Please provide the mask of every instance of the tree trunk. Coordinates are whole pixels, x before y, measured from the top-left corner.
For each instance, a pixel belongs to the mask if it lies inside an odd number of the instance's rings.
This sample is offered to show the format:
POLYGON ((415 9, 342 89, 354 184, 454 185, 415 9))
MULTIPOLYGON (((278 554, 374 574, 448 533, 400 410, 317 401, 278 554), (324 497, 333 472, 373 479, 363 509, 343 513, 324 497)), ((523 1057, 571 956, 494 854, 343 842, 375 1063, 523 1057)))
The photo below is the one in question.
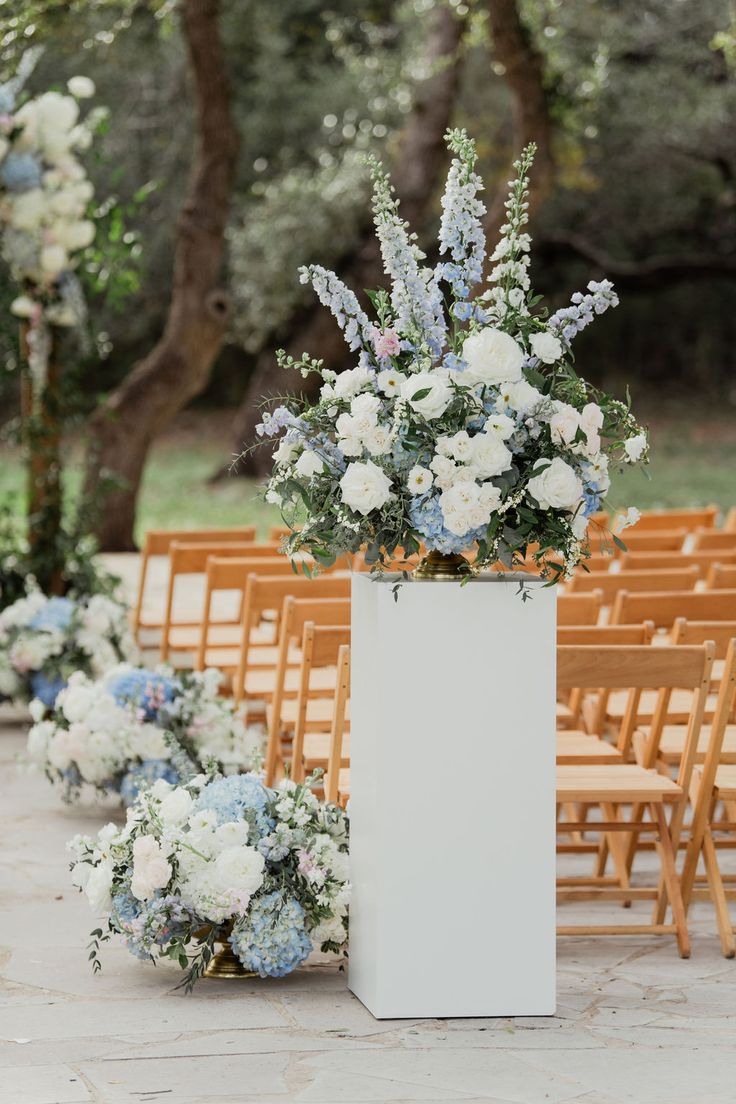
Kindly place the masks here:
MULTIPOLYGON (((545 87, 544 59, 533 43, 529 32, 522 21, 517 0, 489 0, 489 16, 494 56, 503 67, 503 76, 513 95, 512 145, 513 149, 511 161, 515 160, 527 144, 534 141, 538 148, 531 176, 530 212, 540 205, 553 186, 555 170, 553 151, 553 138, 554 128, 551 116, 548 93, 545 87)), ((506 173, 488 207, 486 229, 489 235, 496 232, 504 220, 504 202, 507 196, 506 173)))
MULTIPOLYGON (((418 86, 412 111, 398 143, 393 181, 401 201, 402 216, 416 231, 421 231, 434 197, 435 184, 446 157, 444 134, 451 121, 458 87, 460 46, 465 24, 445 2, 439 2, 434 10, 426 40, 426 68, 430 75, 418 86)), ((278 368, 272 349, 266 349, 259 356, 243 399, 235 415, 232 431, 232 452, 237 454, 255 440, 255 427, 261 419, 260 408, 264 401, 287 390, 308 395, 318 381, 315 377, 305 381, 293 373, 291 378, 278 368)), ((338 368, 349 355, 342 334, 328 311, 315 302, 295 316, 281 342, 290 354, 298 358, 305 349, 322 359, 328 367, 338 368)), ((382 280, 382 261, 371 223, 367 222, 358 248, 336 267, 341 278, 359 294, 365 289, 379 286, 382 280)), ((263 475, 271 466, 270 451, 265 448, 254 451, 237 466, 239 475, 263 475)), ((230 468, 223 468, 215 477, 225 474, 230 468)))
POLYGON ((103 550, 134 550, 133 532, 137 495, 147 454, 154 437, 188 401, 204 389, 225 335, 229 312, 229 299, 220 284, 224 247, 224 237, 234 178, 239 139, 230 114, 230 95, 218 25, 219 0, 181 0, 181 19, 195 85, 198 125, 198 147, 188 196, 180 214, 175 251, 172 297, 164 332, 158 344, 133 370, 91 418, 86 490, 103 496, 104 507, 96 530, 103 550))
MULTIPOLYGON (((46 377, 43 387, 37 395, 28 369, 24 370, 21 379, 21 417, 24 457, 27 468, 27 503, 29 559, 30 569, 45 594, 60 594, 62 590, 62 576, 63 562, 60 549, 60 536, 62 520, 61 445, 61 417, 59 387, 60 373, 56 335, 52 329, 46 377)), ((21 327, 21 355, 28 363, 28 324, 21 327)))

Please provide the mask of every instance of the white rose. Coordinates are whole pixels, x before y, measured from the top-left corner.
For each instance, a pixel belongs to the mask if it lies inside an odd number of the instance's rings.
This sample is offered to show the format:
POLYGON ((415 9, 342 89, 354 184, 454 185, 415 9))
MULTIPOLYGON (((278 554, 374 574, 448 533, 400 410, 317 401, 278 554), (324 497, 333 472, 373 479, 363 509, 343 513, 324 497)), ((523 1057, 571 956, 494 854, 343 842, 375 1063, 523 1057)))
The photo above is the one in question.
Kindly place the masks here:
POLYGON ((467 462, 473 453, 474 442, 466 431, 460 431, 447 439, 449 452, 452 458, 459 462, 467 462))
POLYGON ((386 426, 378 425, 365 437, 365 446, 367 450, 371 455, 378 456, 384 455, 390 451, 392 444, 392 436, 390 431, 386 426))
POLYGON ((546 364, 553 364, 561 357, 563 350, 562 345, 558 338, 548 332, 544 331, 535 333, 530 338, 530 344, 533 355, 546 364))
POLYGON ((443 489, 451 486, 457 475, 460 470, 453 460, 442 455, 435 455, 429 465, 436 479, 438 486, 443 489))
POLYGON ((469 480, 460 480, 441 494, 439 500, 446 528, 456 535, 461 536, 487 523, 490 517, 490 508, 482 505, 480 499, 480 489, 477 483, 469 480))
POLYGON ((489 478, 507 471, 511 466, 513 459, 512 454, 500 438, 491 433, 481 433, 472 439, 472 450, 470 463, 475 473, 484 478, 489 478))
POLYGON ((493 483, 487 482, 481 485, 479 492, 479 501, 482 506, 490 511, 497 509, 501 502, 501 492, 493 483))
POLYGON ((334 395, 339 398, 346 399, 351 399, 359 393, 371 380, 371 374, 368 369, 359 367, 341 372, 334 383, 333 388, 334 395))
POLYGON ((71 95, 78 99, 84 99, 92 97, 95 93, 95 83, 89 78, 82 75, 76 75, 68 80, 67 84, 67 88, 71 95))
POLYGON ((447 408, 452 398, 452 391, 447 381, 446 375, 433 370, 433 372, 420 372, 408 377, 402 385, 402 396, 413 410, 427 420, 432 420, 442 415, 447 408), (420 394, 421 398, 413 398, 420 394))
POLYGON ((387 369, 379 373, 377 379, 377 383, 380 390, 383 394, 389 397, 394 397, 401 394, 402 386, 407 377, 401 373, 393 369, 387 369))
POLYGON ((624 449, 627 461, 631 463, 637 462, 642 456, 646 450, 648 443, 646 434, 639 434, 624 441, 624 449))
POLYGON ((598 435, 599 431, 603 427, 604 416, 600 407, 594 403, 588 403, 583 409, 580 415, 580 424, 587 437, 598 435))
POLYGON ((499 401, 502 409, 505 405, 522 415, 527 415, 543 401, 544 397, 541 393, 524 379, 520 379, 518 382, 502 385, 499 401))
POLYGON ((360 417, 364 415, 377 416, 381 406, 381 400, 374 394, 365 392, 353 399, 351 403, 351 414, 355 417, 360 417))
POLYGON ((111 891, 113 880, 113 861, 107 858, 91 869, 86 881, 84 890, 91 908, 96 915, 109 913, 112 904, 111 891))
POLYGON ((152 836, 144 835, 136 838, 133 844, 133 875, 131 881, 131 893, 139 900, 147 900, 154 896, 156 889, 165 887, 172 875, 172 868, 165 855, 160 845, 152 836))
POLYGON ((467 338, 463 346, 462 355, 467 364, 461 378, 463 383, 480 384, 496 384, 519 381, 522 377, 523 351, 514 339, 508 334, 493 327, 488 327, 467 338))
POLYGON ((159 814, 163 822, 169 825, 179 825, 184 823, 190 814, 192 803, 192 797, 184 787, 176 787, 162 799, 159 809, 159 814))
POLYGON ((343 501, 348 507, 364 516, 376 509, 380 509, 390 498, 391 481, 381 468, 369 460, 364 462, 356 462, 349 464, 345 473, 340 480, 340 485, 343 501))
POLYGON ((412 495, 420 495, 425 493, 430 490, 434 482, 434 478, 431 471, 424 467, 417 465, 409 471, 407 479, 407 487, 412 495))
POLYGON ((581 499, 583 491, 582 482, 572 467, 559 457, 550 460, 538 460, 534 469, 545 468, 537 475, 533 475, 528 484, 528 490, 537 502, 541 509, 562 509, 574 511, 581 499))
POLYGON ((549 421, 552 439, 556 443, 572 444, 580 426, 580 415, 576 409, 570 405, 563 402, 556 402, 554 411, 549 421))
POLYGON ((294 465, 295 471, 305 478, 310 479, 314 476, 322 473, 324 469, 324 464, 316 452, 307 449, 301 455, 294 465))
POLYGON ((256 892, 262 883, 265 864, 263 857, 255 848, 241 846, 227 847, 217 857, 215 861, 215 867, 217 879, 224 888, 251 895, 256 892))

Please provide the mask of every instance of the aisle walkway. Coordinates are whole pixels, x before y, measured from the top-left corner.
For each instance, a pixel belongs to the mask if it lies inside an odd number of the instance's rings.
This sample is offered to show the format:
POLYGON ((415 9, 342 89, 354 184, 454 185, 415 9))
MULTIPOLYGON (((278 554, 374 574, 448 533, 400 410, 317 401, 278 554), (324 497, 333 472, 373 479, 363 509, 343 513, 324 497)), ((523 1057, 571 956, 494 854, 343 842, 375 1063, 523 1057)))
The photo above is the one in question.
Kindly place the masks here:
MULTIPOLYGON (((670 940, 567 940, 559 945, 559 1015, 545 1019, 376 1022, 347 990, 344 976, 332 965, 316 965, 279 981, 205 982, 189 998, 174 990, 180 975, 175 967, 147 967, 116 946, 105 947, 103 974, 94 978, 87 964, 85 942, 92 923, 86 903, 68 884, 64 843, 73 833, 94 831, 102 819, 99 808, 64 809, 43 777, 18 775, 13 760, 24 744, 19 726, 0 726, 0 1104, 113 1104, 136 1101, 200 1104, 295 1102, 330 1104, 442 1102, 538 1104, 583 1101, 587 1104, 734 1104, 733 1049, 736 1036, 736 963, 721 959, 708 908, 696 909, 693 959, 680 962, 670 940)), ((472 948, 458 953, 457 969, 472 969, 472 948)))

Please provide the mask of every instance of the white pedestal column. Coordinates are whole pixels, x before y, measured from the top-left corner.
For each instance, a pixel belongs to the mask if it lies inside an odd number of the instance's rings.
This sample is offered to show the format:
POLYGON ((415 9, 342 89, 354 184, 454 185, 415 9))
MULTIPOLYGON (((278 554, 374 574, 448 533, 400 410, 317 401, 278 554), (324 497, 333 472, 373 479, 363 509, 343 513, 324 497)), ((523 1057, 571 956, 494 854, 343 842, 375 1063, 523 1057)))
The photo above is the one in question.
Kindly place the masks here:
POLYGON ((516 582, 490 578, 465 585, 429 581, 404 584, 395 602, 390 582, 353 576, 351 736, 351 879, 349 987, 377 1018, 551 1015, 555 1009, 555 675, 556 590, 529 583, 530 600, 522 601, 516 582))

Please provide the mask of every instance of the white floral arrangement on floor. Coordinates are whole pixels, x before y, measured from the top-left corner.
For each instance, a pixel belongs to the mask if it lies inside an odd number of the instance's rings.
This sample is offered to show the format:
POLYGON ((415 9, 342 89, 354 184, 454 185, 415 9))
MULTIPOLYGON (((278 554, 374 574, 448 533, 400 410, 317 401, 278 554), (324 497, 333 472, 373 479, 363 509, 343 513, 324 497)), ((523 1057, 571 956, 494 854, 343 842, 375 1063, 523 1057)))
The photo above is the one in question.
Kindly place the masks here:
POLYGON ((475 146, 463 130, 446 135, 453 156, 443 200, 438 264, 430 269, 403 220, 388 178, 379 163, 373 162, 375 225, 391 289, 368 293, 377 318, 372 322, 353 293, 333 273, 313 264, 300 273, 334 315, 358 364, 336 375, 305 354, 298 362, 278 351, 280 365, 322 375, 323 382, 317 403, 292 398, 264 417, 257 431, 265 440, 282 433, 265 498, 281 507, 285 520, 295 531, 287 543, 289 553, 305 549, 326 566, 343 553, 367 546, 367 560, 374 565, 425 548, 449 555, 474 550, 476 570, 500 562, 509 567, 532 554, 546 577, 569 574, 588 553, 588 516, 603 508, 610 485, 609 466, 647 460, 648 438, 625 404, 588 385, 573 368, 572 342, 578 332, 619 301, 609 281, 591 282, 586 292, 573 295, 571 305, 549 315, 532 292, 529 279, 528 176, 536 147, 530 145, 517 163, 499 241, 490 258, 489 287, 476 295, 486 254, 475 146))
POLYGON ((185 775, 209 765, 226 774, 256 768, 260 763, 264 732, 253 727, 246 729, 232 703, 217 694, 222 676, 218 670, 174 673, 165 667, 154 670, 119 664, 97 681, 77 671, 58 695, 52 715, 39 718, 28 734, 28 754, 31 762, 42 768, 51 782, 61 785, 65 801, 77 799, 84 783, 103 793, 119 793, 126 806, 135 800, 140 789, 162 778, 173 784, 181 780, 183 762, 185 775))
POLYGON ((95 223, 86 216, 94 191, 77 154, 90 148, 93 133, 105 111, 99 109, 80 119, 79 102, 95 94, 94 82, 84 76, 74 76, 67 83, 68 94, 53 90, 17 103, 21 88, 34 64, 36 55, 30 51, 15 78, 0 86, 0 243, 2 255, 22 293, 11 302, 11 313, 28 321, 29 362, 34 386, 43 386, 49 350, 48 325, 66 327, 78 325, 85 316, 84 298, 74 270, 82 253, 95 239, 95 223))
POLYGON ((47 596, 39 590, 31 589, 26 595, 0 611, 0 699, 23 703, 37 699, 42 707, 51 708, 60 692, 75 672, 79 671, 96 678, 112 666, 135 657, 136 649, 130 630, 127 607, 121 602, 106 595, 96 594, 85 598, 47 596))
POLYGON ((73 883, 85 892, 93 911, 107 923, 93 932, 90 956, 97 970, 99 943, 120 934, 131 952, 144 960, 171 959, 187 972, 184 982, 189 990, 211 961, 215 942, 227 939, 244 968, 265 977, 282 977, 302 964, 314 948, 339 954, 347 939, 348 873, 348 820, 341 808, 319 802, 307 785, 284 780, 277 789, 266 788, 258 776, 249 773, 214 779, 201 775, 178 787, 161 779, 141 794, 129 810, 124 828, 109 823, 95 838, 77 837, 70 841, 73 883))

